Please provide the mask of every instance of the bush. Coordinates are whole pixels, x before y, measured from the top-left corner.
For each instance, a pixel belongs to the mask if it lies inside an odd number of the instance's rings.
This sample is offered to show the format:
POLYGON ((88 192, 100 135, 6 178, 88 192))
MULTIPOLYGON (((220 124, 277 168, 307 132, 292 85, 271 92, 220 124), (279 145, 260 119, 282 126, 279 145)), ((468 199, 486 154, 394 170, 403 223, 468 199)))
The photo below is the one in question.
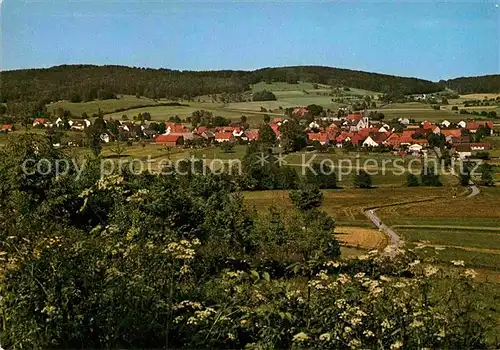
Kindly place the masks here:
POLYGON ((367 189, 372 187, 372 177, 366 171, 362 170, 355 177, 354 182, 354 186, 360 188, 367 189))
POLYGON ((410 172, 407 176, 407 186, 410 187, 414 187, 419 186, 419 180, 417 176, 411 173, 410 172))
POLYGON ((264 90, 262 91, 253 93, 252 100, 255 101, 269 101, 276 100, 276 96, 270 91, 264 90))

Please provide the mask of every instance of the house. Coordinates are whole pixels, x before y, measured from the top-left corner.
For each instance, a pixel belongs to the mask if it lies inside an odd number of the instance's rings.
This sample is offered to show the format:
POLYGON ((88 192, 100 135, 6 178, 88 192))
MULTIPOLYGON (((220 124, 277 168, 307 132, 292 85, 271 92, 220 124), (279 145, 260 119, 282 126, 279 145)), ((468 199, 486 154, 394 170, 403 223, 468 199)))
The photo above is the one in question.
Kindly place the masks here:
POLYGON ((258 141, 259 139, 259 129, 249 129, 245 131, 245 136, 247 141, 258 141))
POLYGON ((210 129, 206 126, 200 126, 194 130, 194 134, 195 133, 199 135, 201 135, 206 131, 210 129))
POLYGON ((440 134, 441 133, 441 129, 437 126, 434 126, 432 129, 432 133, 436 134, 440 134))
POLYGON ((347 130, 352 131, 358 131, 364 128, 369 128, 369 119, 366 117, 362 117, 359 119, 348 119, 344 121, 343 125, 347 130))
POLYGON ((455 146, 461 144, 469 144, 470 140, 470 136, 468 135, 461 135, 459 136, 452 136, 452 145, 455 146))
POLYGON ((398 120, 400 123, 401 124, 408 126, 410 124, 410 120, 407 118, 399 118, 398 120))
POLYGON ((379 145, 380 144, 376 142, 371 138, 373 137, 369 136, 363 141, 362 146, 365 147, 378 147, 379 145))
POLYGON ((177 146, 182 145, 184 141, 183 136, 177 135, 160 135, 156 137, 155 142, 156 144, 168 146, 177 146))
POLYGON ((62 118, 58 117, 56 121, 55 120, 55 125, 58 127, 64 127, 64 122, 62 118))
POLYGON ((232 133, 235 138, 242 138, 240 137, 244 136, 244 130, 239 128, 235 128, 232 133))
POLYGON ((465 121, 460 121, 457 125, 459 126, 457 127, 464 128, 465 128, 467 124, 465 121))
POLYGON ((446 128, 450 127, 451 123, 449 121, 445 120, 442 122, 441 121, 441 126, 446 128))
POLYGON ((215 138, 215 134, 210 130, 206 130, 202 132, 200 136, 202 137, 209 142, 212 142, 215 138))
POLYGON ((469 144, 462 144, 455 147, 455 152, 461 160, 469 157, 472 155, 472 150, 469 144))
POLYGON ((175 133, 171 133, 168 135, 175 136, 180 136, 182 137, 184 141, 190 140, 194 140, 195 138, 200 136, 192 132, 177 132, 175 133))
POLYGON ((296 108, 293 110, 293 114, 298 116, 303 117, 307 112, 308 114, 308 110, 305 108, 296 108))
POLYGON ((476 133, 478 128, 480 127, 479 123, 475 122, 468 122, 466 125, 465 129, 470 131, 472 133, 476 133))
POLYGON ((393 133, 385 140, 386 144, 391 147, 398 147, 401 143, 401 134, 395 133, 393 133))
POLYGON ((359 134, 354 134, 350 139, 350 143, 353 145, 359 146, 366 138, 366 137, 358 133, 359 134))
POLYGON ((158 132, 155 130, 149 129, 145 129, 143 130, 143 134, 146 138, 150 139, 154 139, 158 136, 158 132))
POLYGON ((413 139, 411 142, 411 144, 416 144, 420 145, 424 147, 427 147, 428 145, 428 140, 426 139, 413 139))
POLYGON ((108 143, 113 141, 117 138, 116 137, 113 133, 108 130, 109 131, 103 132, 105 133, 100 134, 100 138, 104 143, 108 143))
POLYGON ((314 121, 313 121, 308 125, 309 129, 313 130, 311 129, 317 129, 321 126, 318 124, 314 121))
POLYGON ((275 124, 271 124, 270 126, 275 134, 277 138, 281 138, 280 137, 279 125, 275 124))
POLYGON ((379 128, 378 131, 379 132, 385 133, 388 132, 388 129, 387 129, 383 126, 379 128))
POLYGON ((491 149, 491 144, 487 142, 480 142, 476 143, 472 143, 468 144, 470 145, 472 151, 480 151, 487 150, 491 149))
POLYGON ((418 144, 413 144, 408 147, 408 151, 412 153, 420 153, 422 151, 423 147, 422 145, 418 144))
POLYGON ((76 121, 72 123, 71 124, 70 129, 73 130, 83 131, 86 127, 86 123, 80 121, 76 121))
POLYGON ((176 134, 190 132, 190 129, 187 128, 182 125, 183 124, 177 123, 165 123, 165 134, 168 135, 172 133, 173 134, 178 133, 176 134))
POLYGON ((454 137, 461 137, 461 130, 459 129, 443 129, 442 128, 441 133, 445 137, 447 143, 452 143, 454 137))
POLYGON ((280 124, 282 119, 281 117, 275 117, 272 121, 273 124, 280 124))
POLYGON ((433 124, 426 120, 425 121, 421 123, 422 129, 426 131, 432 130, 434 126, 433 125, 433 124))
POLYGON ((0 132, 4 132, 4 133, 13 131, 14 130, 14 126, 11 124, 4 124, 1 129, 0 132))
POLYGON ((47 122, 48 121, 44 118, 35 118, 32 125, 33 125, 33 127, 39 126, 44 127, 47 122))
POLYGON ((309 140, 312 141, 318 141, 320 144, 324 145, 328 145, 330 141, 329 135, 328 134, 324 132, 319 132, 321 133, 308 133, 307 135, 309 140))
POLYGON ((232 141, 234 138, 234 136, 232 132, 216 132, 215 135, 215 141, 219 143, 232 141))

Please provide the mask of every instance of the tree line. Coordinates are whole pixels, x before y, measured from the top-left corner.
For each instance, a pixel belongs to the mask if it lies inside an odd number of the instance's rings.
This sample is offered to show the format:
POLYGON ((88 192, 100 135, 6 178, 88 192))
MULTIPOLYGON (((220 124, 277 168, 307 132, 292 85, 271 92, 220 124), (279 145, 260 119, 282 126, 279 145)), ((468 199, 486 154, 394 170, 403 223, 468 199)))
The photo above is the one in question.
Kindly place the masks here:
POLYGON ((386 93, 394 92, 406 94, 435 92, 442 90, 444 85, 425 80, 328 67, 312 66, 302 66, 258 69, 254 71, 235 71, 231 70, 211 71, 182 71, 109 65, 104 66, 86 65, 63 65, 44 69, 28 69, 0 72, 0 102, 23 100, 47 103, 52 101, 67 100, 75 102, 115 98, 119 94, 142 96, 154 99, 165 98, 177 98, 190 99, 196 96, 220 94, 239 94, 248 90, 250 85, 263 81, 270 82, 284 82, 296 83, 300 80, 306 82, 328 84, 334 87, 348 86, 386 93))

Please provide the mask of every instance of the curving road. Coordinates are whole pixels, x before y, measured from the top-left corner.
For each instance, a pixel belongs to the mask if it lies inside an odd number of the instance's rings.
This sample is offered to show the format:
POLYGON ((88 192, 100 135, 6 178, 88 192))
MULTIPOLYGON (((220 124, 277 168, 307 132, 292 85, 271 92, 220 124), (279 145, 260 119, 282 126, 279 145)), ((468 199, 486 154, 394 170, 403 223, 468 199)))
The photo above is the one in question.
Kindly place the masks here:
POLYGON ((398 248, 400 248, 403 244, 403 242, 398 234, 391 228, 383 223, 379 217, 374 213, 377 208, 373 209, 365 210, 364 213, 374 224, 378 229, 386 234, 389 238, 389 242, 385 250, 385 253, 392 258, 395 257, 398 248))
MULTIPOLYGON (((387 235, 389 239, 389 242, 385 250, 385 254, 392 258, 396 257, 397 250, 405 243, 401 238, 396 231, 395 231, 390 227, 384 224, 381 220, 374 212, 379 208, 372 208, 364 211, 364 215, 371 220, 376 227, 387 235)), ((470 198, 478 195, 480 192, 479 188, 471 181, 469 184, 469 188, 471 189, 471 193, 465 197, 470 198)))
POLYGON ((469 188, 471 189, 471 192, 468 196, 467 194, 467 198, 470 198, 475 196, 479 194, 480 192, 479 188, 471 181, 469 184, 469 188))

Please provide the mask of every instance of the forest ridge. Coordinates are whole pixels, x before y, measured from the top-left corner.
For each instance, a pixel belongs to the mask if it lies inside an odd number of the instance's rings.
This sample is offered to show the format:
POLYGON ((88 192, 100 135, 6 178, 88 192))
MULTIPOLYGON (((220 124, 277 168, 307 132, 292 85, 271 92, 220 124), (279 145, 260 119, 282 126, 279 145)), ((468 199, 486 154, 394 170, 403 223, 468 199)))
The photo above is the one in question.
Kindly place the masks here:
POLYGON ((500 75, 489 75, 477 77, 464 77, 436 82, 420 79, 321 66, 296 66, 258 69, 253 71, 231 70, 207 71, 182 71, 109 65, 100 66, 92 65, 62 65, 49 68, 26 69, 0 72, 0 102, 22 100, 51 102, 63 99, 70 99, 76 95, 83 100, 91 100, 97 98, 107 98, 115 94, 139 95, 151 98, 191 98, 202 95, 222 93, 240 93, 249 89, 250 85, 261 81, 297 83, 298 81, 329 85, 333 87, 341 87, 346 86, 384 93, 397 94, 413 94, 432 93, 449 88, 461 93, 480 92, 500 92, 500 75))

